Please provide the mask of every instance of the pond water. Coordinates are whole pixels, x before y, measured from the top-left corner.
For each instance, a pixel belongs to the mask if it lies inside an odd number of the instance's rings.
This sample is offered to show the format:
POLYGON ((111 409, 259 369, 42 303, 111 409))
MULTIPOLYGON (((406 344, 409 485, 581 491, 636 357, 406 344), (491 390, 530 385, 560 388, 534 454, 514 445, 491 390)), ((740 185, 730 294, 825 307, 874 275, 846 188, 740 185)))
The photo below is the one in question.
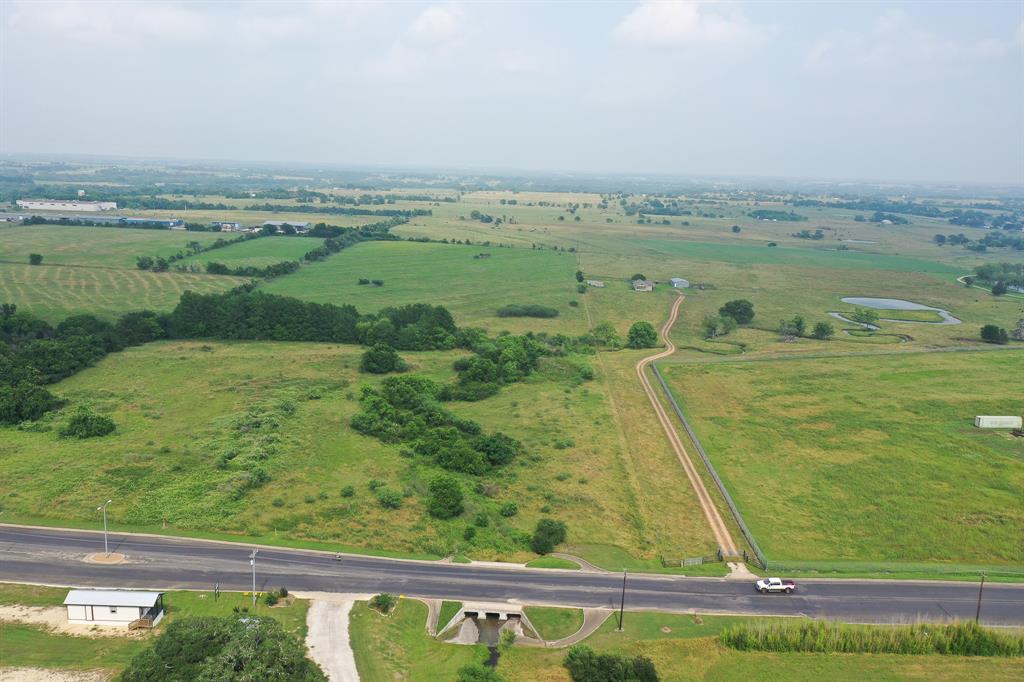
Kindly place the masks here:
MULTIPOLYGON (((927 310, 934 311, 940 315, 942 322, 892 320, 882 317, 883 320, 915 324, 929 324, 952 325, 963 323, 945 310, 900 299, 863 297, 842 297, 841 301, 852 305, 882 310, 927 310)), ((835 317, 846 320, 847 319, 835 313, 830 313, 835 317)))

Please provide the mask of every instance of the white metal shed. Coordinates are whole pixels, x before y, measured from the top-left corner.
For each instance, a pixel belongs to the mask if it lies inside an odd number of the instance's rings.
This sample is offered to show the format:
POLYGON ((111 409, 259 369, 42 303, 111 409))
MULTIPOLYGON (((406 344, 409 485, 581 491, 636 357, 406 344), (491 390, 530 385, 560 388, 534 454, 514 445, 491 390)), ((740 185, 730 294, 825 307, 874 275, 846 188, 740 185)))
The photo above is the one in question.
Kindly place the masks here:
POLYGON ((150 592, 123 590, 108 590, 74 589, 69 592, 63 603, 67 608, 69 623, 121 625, 127 627, 138 621, 144 621, 140 624, 148 628, 157 624, 164 614, 162 592, 150 592))

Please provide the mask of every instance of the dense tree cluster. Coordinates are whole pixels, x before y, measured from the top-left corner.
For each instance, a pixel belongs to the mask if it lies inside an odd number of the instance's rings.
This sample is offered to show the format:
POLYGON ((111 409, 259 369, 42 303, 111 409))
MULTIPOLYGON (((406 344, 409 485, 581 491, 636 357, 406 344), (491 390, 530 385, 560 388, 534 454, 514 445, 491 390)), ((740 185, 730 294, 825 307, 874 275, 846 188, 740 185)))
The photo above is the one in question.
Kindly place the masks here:
POLYGON ((471 420, 460 418, 443 407, 440 401, 441 386, 427 378, 416 376, 386 378, 378 388, 364 387, 362 397, 362 411, 352 418, 351 425, 357 431, 389 443, 404 443, 409 445, 415 454, 428 459, 442 468, 456 472, 477 475, 485 474, 494 467, 509 463, 523 448, 518 441, 500 433, 483 434, 479 424, 471 420))
POLYGON ((261 267, 249 265, 242 265, 231 267, 219 262, 208 262, 205 267, 206 274, 222 275, 266 279, 270 279, 292 273, 298 270, 302 264, 298 261, 283 261, 261 267))
POLYGON ((536 304, 510 304, 499 308, 496 312, 496 317, 519 317, 552 318, 556 317, 560 314, 557 309, 536 304))
POLYGON ((262 616, 240 614, 227 618, 201 617, 187 618, 171 622, 149 647, 134 657, 120 678, 124 682, 149 682, 155 680, 166 682, 194 682, 272 680, 287 680, 295 682, 321 682, 327 679, 319 667, 307 657, 304 644, 283 629, 276 619, 262 616))
POLYGON ((797 222, 809 220, 806 216, 801 215, 794 212, 775 209, 757 209, 749 213, 749 216, 757 220, 776 221, 797 222))
POLYGON ((792 236, 800 239, 821 240, 826 236, 824 232, 820 227, 813 232, 806 229, 792 234, 792 236))
POLYGON ((1010 286, 1020 287, 1024 287, 1024 264, 1018 263, 989 263, 975 267, 976 280, 992 284, 999 282, 1005 283, 1010 286))
POLYGON ((456 382, 443 388, 440 397, 445 400, 480 400, 495 394, 500 390, 501 385, 516 382, 531 374, 537 368, 540 357, 550 352, 540 340, 531 334, 518 336, 504 335, 492 340, 473 330, 467 330, 461 335, 465 345, 474 352, 474 356, 457 360, 453 365, 459 377, 456 382))
POLYGON ((567 669, 572 682, 658 682, 659 678, 654 663, 644 656, 629 657, 615 653, 597 653, 589 646, 580 644, 570 648, 563 662, 563 666, 567 669))
POLYGON ((196 241, 189 241, 183 250, 169 256, 140 256, 136 258, 136 265, 138 269, 159 272, 166 271, 175 262, 209 251, 223 248, 262 236, 258 234, 251 234, 247 233, 230 239, 220 238, 209 244, 204 245, 196 241))

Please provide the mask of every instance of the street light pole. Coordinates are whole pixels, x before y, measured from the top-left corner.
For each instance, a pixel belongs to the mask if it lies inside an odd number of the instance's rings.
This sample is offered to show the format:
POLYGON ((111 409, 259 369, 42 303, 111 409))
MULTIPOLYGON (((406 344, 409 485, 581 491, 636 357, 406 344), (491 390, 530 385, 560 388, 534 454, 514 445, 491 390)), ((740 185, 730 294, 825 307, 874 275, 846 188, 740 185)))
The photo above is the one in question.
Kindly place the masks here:
POLYGON ((252 569, 252 603, 254 609, 256 605, 256 556, 259 549, 253 549, 250 557, 250 561, 252 569))
POLYGON ((625 568, 623 571, 623 582, 620 603, 619 626, 617 631, 623 631, 624 627, 623 619, 624 617, 624 602, 626 586, 626 582, 627 572, 625 568))
POLYGON ((982 573, 977 606, 976 615, 976 624, 978 624, 980 620, 980 615, 982 600, 982 595, 985 582, 985 573, 982 573))
POLYGON ((98 511, 102 511, 103 515, 104 537, 104 547, 106 556, 109 556, 108 533, 106 507, 113 501, 109 498, 107 502, 97 508, 98 511))

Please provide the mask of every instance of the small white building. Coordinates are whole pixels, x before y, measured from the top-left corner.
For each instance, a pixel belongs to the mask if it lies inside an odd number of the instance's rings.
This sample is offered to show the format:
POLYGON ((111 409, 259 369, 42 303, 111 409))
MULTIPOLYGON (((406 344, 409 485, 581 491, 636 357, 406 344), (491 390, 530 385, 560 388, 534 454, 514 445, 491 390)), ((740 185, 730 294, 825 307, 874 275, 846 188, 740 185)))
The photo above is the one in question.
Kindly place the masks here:
POLYGON ((162 592, 149 592, 125 590, 72 589, 63 602, 67 609, 69 622, 80 624, 95 624, 150 627, 155 626, 162 618, 164 614, 162 592))
POLYGON ((979 428, 1021 429, 1024 424, 1024 419, 1019 416, 975 416, 975 426, 979 428))
POLYGON ((605 284, 603 281, 597 280, 587 280, 586 283, 588 286, 596 288, 604 288, 605 284))
POLYGON ((83 212, 96 212, 108 210, 113 210, 117 208, 116 202, 91 201, 63 200, 44 200, 18 199, 15 204, 22 208, 30 210, 57 210, 83 212))
POLYGON ((690 284, 688 280, 681 278, 675 277, 670 279, 671 287, 678 288, 689 288, 690 284))
POLYGON ((632 282, 634 291, 641 292, 652 292, 654 288, 654 282, 649 280, 643 280, 639 279, 632 282))

